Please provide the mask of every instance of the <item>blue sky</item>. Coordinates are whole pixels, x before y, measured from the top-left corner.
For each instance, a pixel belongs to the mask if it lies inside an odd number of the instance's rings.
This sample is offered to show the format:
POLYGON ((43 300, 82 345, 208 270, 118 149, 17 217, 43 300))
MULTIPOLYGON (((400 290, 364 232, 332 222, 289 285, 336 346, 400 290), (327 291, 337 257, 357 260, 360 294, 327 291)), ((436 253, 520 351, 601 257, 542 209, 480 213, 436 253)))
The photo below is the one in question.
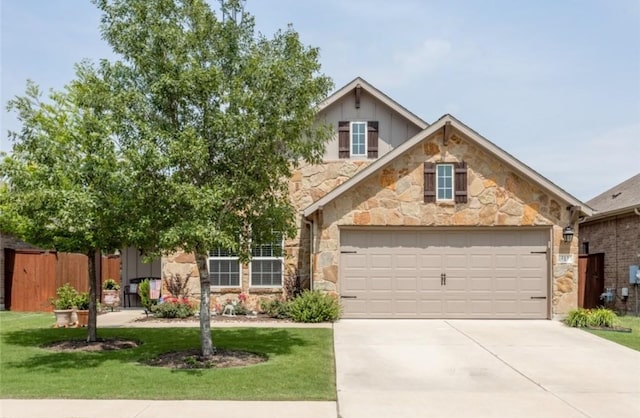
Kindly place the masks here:
MULTIPOLYGON (((323 72, 332 78, 337 89, 359 75, 429 123, 448 112, 576 197, 586 201, 640 171, 640 0, 476 0, 440 1, 414 0, 246 0, 246 8, 255 16, 258 29, 268 35, 292 22, 306 44, 320 47, 323 72)), ((4 107, 10 98, 24 92, 26 79, 32 79, 44 89, 58 89, 73 78, 73 65, 83 59, 114 58, 108 45, 100 39, 98 10, 87 0, 1 0, 1 99, 4 107)), ((0 150, 11 150, 6 131, 20 128, 14 115, 3 111, 0 141, 0 150)))

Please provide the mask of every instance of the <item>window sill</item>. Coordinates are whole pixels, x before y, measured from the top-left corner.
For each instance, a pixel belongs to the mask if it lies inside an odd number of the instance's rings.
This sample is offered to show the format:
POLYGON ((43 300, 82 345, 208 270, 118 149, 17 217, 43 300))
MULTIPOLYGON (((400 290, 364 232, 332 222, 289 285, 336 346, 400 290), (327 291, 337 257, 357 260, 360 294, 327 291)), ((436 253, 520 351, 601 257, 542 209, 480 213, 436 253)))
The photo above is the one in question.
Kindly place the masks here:
POLYGON ((435 203, 439 206, 448 207, 452 207, 456 206, 456 204, 454 200, 448 200, 444 201, 440 200, 442 201, 436 201, 435 203))
POLYGON ((242 289, 239 287, 218 287, 210 286, 210 291, 213 293, 222 294, 231 293, 235 293, 239 294, 242 293, 242 289))
POLYGON ((271 287, 251 287, 248 289, 248 293, 253 294, 279 294, 283 292, 283 290, 281 287, 277 288, 271 287))

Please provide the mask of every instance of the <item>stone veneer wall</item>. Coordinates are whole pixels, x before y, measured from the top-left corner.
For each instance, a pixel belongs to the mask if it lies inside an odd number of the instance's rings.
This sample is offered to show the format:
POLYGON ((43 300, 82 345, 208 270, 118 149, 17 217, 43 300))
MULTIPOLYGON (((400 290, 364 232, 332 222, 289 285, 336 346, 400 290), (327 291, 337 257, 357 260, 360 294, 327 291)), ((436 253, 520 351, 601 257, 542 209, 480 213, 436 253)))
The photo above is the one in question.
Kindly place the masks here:
MULTIPOLYGON (((577 306, 577 273, 578 247, 576 238, 569 244, 562 242, 562 230, 570 221, 565 205, 553 196, 543 191, 486 152, 459 136, 453 136, 446 147, 442 145, 442 134, 437 134, 418 145, 324 208, 320 220, 315 221, 313 265, 314 288, 333 293, 338 292, 339 227, 348 225, 369 226, 459 226, 469 227, 492 226, 545 226, 553 229, 552 268, 552 298, 553 314, 563 314, 577 306), (424 161, 435 162, 465 161, 468 165, 468 204, 423 203, 423 165, 424 161), (573 264, 559 264, 556 259, 559 253, 573 254, 573 264)), ((369 165, 374 160, 338 160, 316 165, 304 165, 293 171, 289 189, 293 204, 299 212, 319 199, 369 165)), ((300 216, 297 237, 285 242, 285 274, 298 274, 304 283, 309 281, 309 229, 300 216)), ((212 303, 224 304, 228 299, 235 300, 241 291, 248 295, 248 307, 258 308, 260 300, 266 297, 280 297, 283 289, 251 289, 249 285, 249 268, 243 265, 241 288, 224 288, 212 292, 212 303)), ((194 294, 199 294, 198 274, 193 255, 177 254, 163 260, 163 275, 191 271, 195 283, 194 294)))
POLYGON ((460 226, 469 227, 492 226, 546 226, 553 229, 552 269, 553 280, 552 295, 553 314, 564 314, 577 306, 577 269, 578 253, 577 238, 567 245, 562 240, 562 230, 570 221, 565 205, 553 196, 546 193, 483 150, 458 136, 452 136, 447 147, 442 145, 441 134, 436 134, 404 154, 360 184, 323 208, 319 228, 314 245, 314 287, 331 292, 337 292, 340 226, 460 226), (468 204, 443 203, 424 203, 423 198, 424 177, 423 166, 424 161, 433 162, 449 162, 466 161, 468 166, 468 204), (556 257, 560 253, 573 255, 573 264, 559 264, 556 257))
POLYGON ((604 286, 616 288, 615 309, 630 312, 636 312, 635 288, 629 282, 629 265, 640 265, 640 216, 631 213, 587 223, 581 224, 580 242, 589 242, 589 253, 604 253, 605 270, 604 286), (629 297, 626 302, 622 299, 621 290, 624 286, 629 289, 629 297))

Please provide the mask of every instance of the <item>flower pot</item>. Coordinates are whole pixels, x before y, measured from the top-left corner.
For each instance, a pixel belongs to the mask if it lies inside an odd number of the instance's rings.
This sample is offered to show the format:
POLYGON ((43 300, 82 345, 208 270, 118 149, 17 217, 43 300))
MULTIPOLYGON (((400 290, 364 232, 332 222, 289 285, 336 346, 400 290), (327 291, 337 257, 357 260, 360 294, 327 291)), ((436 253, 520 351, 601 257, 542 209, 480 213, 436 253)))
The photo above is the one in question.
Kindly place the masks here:
POLYGON ((119 290, 103 290, 103 304, 108 307, 115 308, 113 307, 117 307, 120 305, 120 301, 119 290))
POLYGON ((77 317, 77 326, 82 327, 87 327, 88 325, 89 311, 87 310, 78 310, 76 311, 77 317))
POLYGON ((67 309, 63 310, 54 310, 54 313, 56 321, 55 326, 56 328, 61 327, 68 327, 71 323, 71 317, 73 310, 71 309, 67 309))

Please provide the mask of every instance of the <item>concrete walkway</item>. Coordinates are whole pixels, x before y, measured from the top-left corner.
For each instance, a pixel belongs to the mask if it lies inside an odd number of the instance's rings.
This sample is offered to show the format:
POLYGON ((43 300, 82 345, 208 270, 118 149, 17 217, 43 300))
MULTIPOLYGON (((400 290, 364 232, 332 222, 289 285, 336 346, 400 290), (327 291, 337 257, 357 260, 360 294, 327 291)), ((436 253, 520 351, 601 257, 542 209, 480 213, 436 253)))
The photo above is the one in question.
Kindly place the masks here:
MULTIPOLYGON (((337 402, 294 401, 206 401, 196 400, 174 401, 140 400, 78 400, 60 399, 42 400, 20 399, 1 399, 0 404, 1 418, 162 418, 188 417, 193 418, 208 417, 259 418, 337 418, 337 402)), ((165 323, 153 322, 137 322, 135 320, 146 317, 141 309, 123 309, 119 311, 110 312, 98 316, 98 328, 151 327, 199 327, 198 321, 165 323)), ((332 327, 332 324, 306 324, 275 322, 218 322, 214 319, 211 323, 212 328, 219 327, 332 327)))
POLYGON ((515 417, 640 418, 640 353, 580 330, 567 327, 558 321, 456 320, 340 320, 334 327, 339 414, 343 418, 398 417, 515 417))

